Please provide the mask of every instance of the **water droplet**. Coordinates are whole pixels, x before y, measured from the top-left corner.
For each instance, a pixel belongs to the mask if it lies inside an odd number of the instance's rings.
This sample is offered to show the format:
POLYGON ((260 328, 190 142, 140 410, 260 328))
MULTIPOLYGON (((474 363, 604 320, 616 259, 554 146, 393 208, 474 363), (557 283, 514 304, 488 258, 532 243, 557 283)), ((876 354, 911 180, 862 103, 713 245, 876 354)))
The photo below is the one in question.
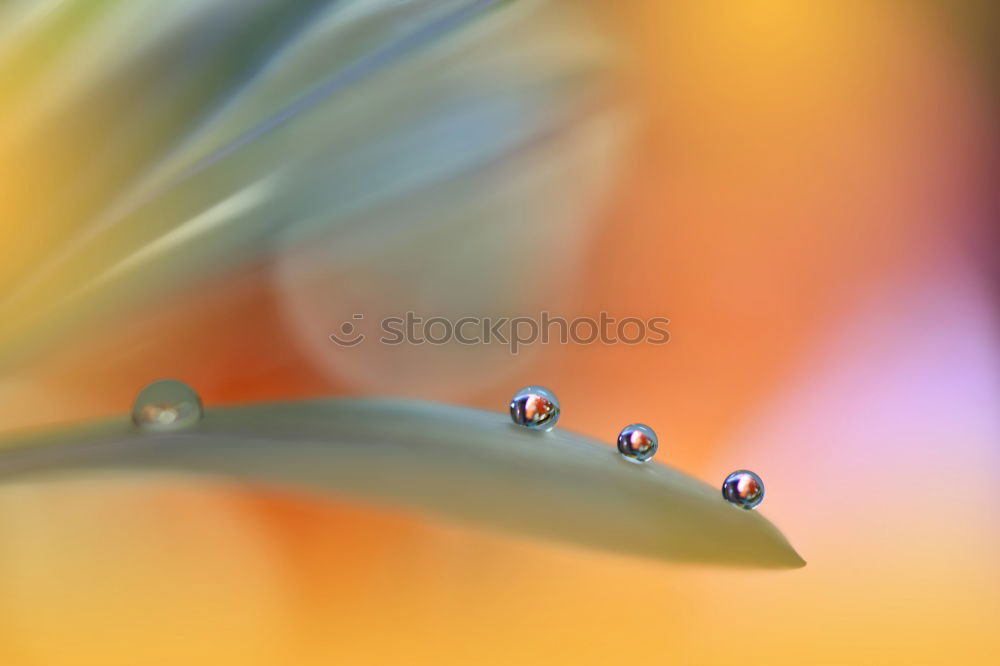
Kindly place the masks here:
POLYGON ((746 470, 740 470, 730 474, 725 480, 722 487, 723 497, 728 501, 744 509, 753 509, 759 505, 764 497, 764 485, 760 477, 753 472, 746 470))
POLYGON ((642 463, 652 459, 658 448, 658 439, 653 428, 643 424, 631 424, 622 429, 618 437, 617 446, 621 455, 631 462, 642 463))
POLYGON ((548 431, 555 427, 560 415, 560 406, 557 398, 551 391, 539 386, 527 386, 516 393, 510 403, 510 413, 513 423, 537 430, 548 431))
POLYGON ((154 430, 174 430, 186 428, 196 423, 201 419, 203 412, 201 400, 197 393, 188 385, 178 380, 165 379, 154 382, 143 389, 136 398, 132 411, 132 419, 135 424, 145 429, 154 430))

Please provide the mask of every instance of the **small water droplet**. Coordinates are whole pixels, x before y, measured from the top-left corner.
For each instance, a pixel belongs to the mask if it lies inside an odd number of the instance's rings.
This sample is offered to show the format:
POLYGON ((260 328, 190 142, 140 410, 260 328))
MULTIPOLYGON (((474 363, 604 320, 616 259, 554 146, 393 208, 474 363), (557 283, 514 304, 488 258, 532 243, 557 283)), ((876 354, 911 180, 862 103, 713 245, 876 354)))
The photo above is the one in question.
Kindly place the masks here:
POLYGON ((722 495, 727 501, 744 509, 754 509, 760 504, 764 497, 764 484, 760 477, 752 471, 746 470, 739 470, 730 474, 725 480, 722 487, 722 495))
POLYGON ((653 429, 645 424, 631 424, 622 429, 618 437, 617 444, 618 450, 625 459, 638 463, 642 463, 652 459, 658 448, 658 438, 653 429))
POLYGON ((514 423, 536 430, 547 431, 555 427, 560 415, 560 405, 554 393, 547 389, 539 386, 528 386, 518 391, 513 397, 510 403, 510 414, 514 423))
POLYGON ((185 383, 175 379, 164 379, 152 383, 144 388, 137 396, 132 409, 132 419, 135 424, 145 429, 154 430, 174 430, 186 428, 196 423, 201 419, 203 412, 201 400, 197 393, 185 383))

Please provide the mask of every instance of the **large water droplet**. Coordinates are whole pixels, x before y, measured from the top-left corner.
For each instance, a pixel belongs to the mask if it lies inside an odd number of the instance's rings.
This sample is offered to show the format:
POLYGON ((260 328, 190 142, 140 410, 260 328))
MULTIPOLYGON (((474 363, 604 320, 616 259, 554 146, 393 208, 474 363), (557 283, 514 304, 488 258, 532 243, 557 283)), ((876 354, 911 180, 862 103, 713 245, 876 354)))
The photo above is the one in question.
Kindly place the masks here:
POLYGON ((555 427, 560 415, 560 406, 557 398, 551 391, 539 386, 527 386, 516 393, 510 403, 510 413, 513 423, 537 430, 548 431, 555 427))
POLYGON ((658 448, 658 439, 653 428, 643 424, 631 424, 622 429, 618 437, 617 446, 619 451, 627 460, 638 463, 646 462, 653 457, 658 448))
POLYGON ((201 419, 203 412, 201 400, 197 393, 185 383, 175 379, 165 379, 154 382, 143 389, 137 396, 132 409, 132 419, 135 424, 145 429, 156 430, 173 430, 186 428, 196 423, 201 419))
POLYGON ((759 505, 764 497, 764 484, 758 475, 748 470, 739 470, 730 474, 725 480, 722 487, 723 497, 728 501, 744 509, 753 509, 759 505))

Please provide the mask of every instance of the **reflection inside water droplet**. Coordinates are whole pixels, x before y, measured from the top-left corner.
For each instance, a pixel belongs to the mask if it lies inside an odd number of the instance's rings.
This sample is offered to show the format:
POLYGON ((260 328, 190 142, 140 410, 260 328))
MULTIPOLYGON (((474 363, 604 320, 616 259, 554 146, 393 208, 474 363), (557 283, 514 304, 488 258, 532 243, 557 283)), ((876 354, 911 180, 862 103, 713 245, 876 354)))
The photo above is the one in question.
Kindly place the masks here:
POLYGON ((203 412, 201 400, 197 393, 188 385, 178 380, 166 379, 154 382, 143 389, 137 396, 132 409, 132 419, 135 424, 145 429, 156 430, 173 430, 186 428, 196 423, 201 419, 203 412))
POLYGON ((748 470, 739 470, 729 475, 725 480, 722 487, 723 497, 730 502, 745 509, 752 509, 760 504, 764 496, 764 486, 760 476, 748 470))
POLYGON ((548 431, 555 427, 560 415, 560 407, 556 396, 549 390, 539 386, 529 386, 522 389, 515 394, 510 403, 510 413, 513 423, 537 430, 548 431))
POLYGON ((633 462, 640 463, 647 461, 653 457, 658 448, 658 438, 652 428, 643 424, 631 424, 622 429, 618 437, 617 444, 618 449, 622 456, 633 462))

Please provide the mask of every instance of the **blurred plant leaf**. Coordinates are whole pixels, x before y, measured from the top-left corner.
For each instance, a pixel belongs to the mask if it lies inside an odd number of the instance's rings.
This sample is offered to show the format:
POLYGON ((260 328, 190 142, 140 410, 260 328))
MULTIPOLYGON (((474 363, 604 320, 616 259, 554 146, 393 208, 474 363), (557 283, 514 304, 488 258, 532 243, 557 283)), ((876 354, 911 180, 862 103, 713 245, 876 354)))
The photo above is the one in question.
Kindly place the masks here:
MULTIPOLYGON (((455 218, 454 210, 476 210, 478 216, 457 220, 470 229, 509 223, 534 230, 535 242, 496 259, 570 263, 580 242, 566 243, 566 226, 547 202, 570 182, 579 189, 565 222, 576 224, 602 190, 618 132, 615 114, 605 114, 599 75, 609 60, 606 45, 591 32, 574 28, 561 4, 541 0, 315 1, 288 6, 275 0, 182 2, 163 12, 145 0, 136 5, 109 0, 84 13, 75 1, 35 19, 36 29, 6 49, 15 54, 0 62, 0 91, 11 99, 10 109, 1 110, 0 216, 20 223, 4 230, 10 257, 0 263, 0 364, 15 365, 68 332, 132 305, 143 304, 297 245, 337 247, 342 233, 382 239, 402 226, 385 207, 419 208, 427 219, 455 218), (547 189, 526 208, 521 190, 503 186, 530 177, 547 189), (37 45, 48 39, 60 47, 51 53, 37 45), (580 163, 595 174, 581 183, 580 163), (47 182, 43 197, 36 183, 47 182)), ((474 301, 495 302, 499 279, 481 284, 474 301)), ((498 253, 487 245, 466 258, 474 265, 498 253)), ((413 262, 434 265, 439 257, 414 252, 413 262)), ((369 266, 387 263, 378 248, 370 252, 369 266)))

